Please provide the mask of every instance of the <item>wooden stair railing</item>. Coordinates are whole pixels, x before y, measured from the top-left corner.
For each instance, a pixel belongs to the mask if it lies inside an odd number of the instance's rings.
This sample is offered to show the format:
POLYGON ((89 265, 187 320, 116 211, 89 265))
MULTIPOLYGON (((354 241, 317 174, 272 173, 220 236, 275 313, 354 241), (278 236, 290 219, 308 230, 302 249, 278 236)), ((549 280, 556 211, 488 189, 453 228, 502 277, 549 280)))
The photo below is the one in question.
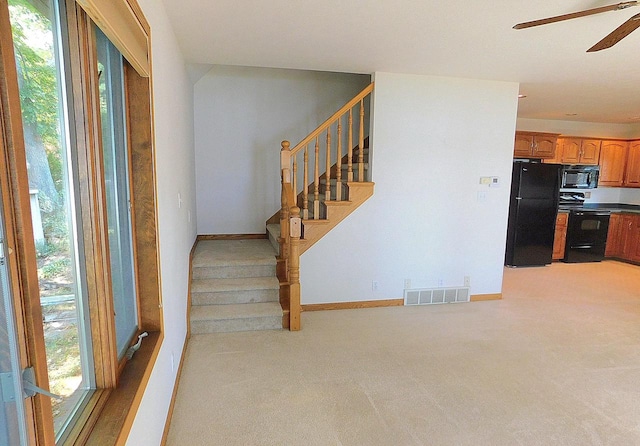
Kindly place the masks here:
MULTIPOLYGON (((348 191, 365 182, 365 101, 373 90, 374 84, 372 83, 363 90, 293 148, 287 140, 282 142, 280 162, 282 186, 280 218, 280 245, 278 275, 281 281, 281 301, 284 310, 283 325, 293 331, 300 330, 300 294, 299 271, 300 243, 303 232, 303 225, 322 219, 321 207, 326 210, 329 204, 333 202, 338 203, 350 200, 348 191), (357 130, 358 144, 354 161, 354 113, 357 117, 357 130), (309 146, 313 147, 313 170, 310 165, 309 146), (298 165, 302 162, 302 178, 299 182, 298 165), (343 164, 346 160, 346 180, 342 174, 343 164), (320 164, 324 160, 324 173, 320 176, 320 164), (309 175, 313 171, 313 182, 309 184, 309 175), (342 129, 345 123, 347 127, 346 136, 342 129), (332 169, 332 159, 335 159, 335 165, 332 169), (312 211, 308 208, 312 200, 312 211), (321 153, 321 143, 325 146, 321 153), (354 173, 354 163, 358 169, 354 173), (336 182, 332 192, 332 182, 336 182), (346 145, 346 154, 342 151, 346 145), (343 185, 346 189, 343 194, 343 185)), ((365 198, 367 194, 353 193, 358 206, 365 198)))

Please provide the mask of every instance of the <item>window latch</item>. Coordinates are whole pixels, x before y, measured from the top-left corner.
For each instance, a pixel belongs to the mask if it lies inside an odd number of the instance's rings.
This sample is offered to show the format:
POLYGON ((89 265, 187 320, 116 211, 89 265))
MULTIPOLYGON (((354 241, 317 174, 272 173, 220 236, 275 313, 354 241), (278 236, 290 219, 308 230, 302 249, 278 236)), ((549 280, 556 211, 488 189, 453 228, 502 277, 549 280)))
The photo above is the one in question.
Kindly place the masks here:
MULTIPOLYGON (((62 400, 61 396, 52 393, 35 385, 35 372, 32 366, 23 370, 22 375, 23 398, 26 399, 34 396, 39 393, 57 400, 62 400)), ((2 397, 2 402, 9 403, 16 401, 16 394, 14 384, 14 374, 11 372, 0 373, 0 390, 2 397)))
POLYGON ((5 261, 4 246, 4 241, 1 237, 0 240, 0 266, 4 265, 5 261))
POLYGON ((22 375, 24 398, 29 398, 34 396, 38 393, 42 394, 51 398, 58 400, 62 400, 64 398, 62 396, 54 394, 46 390, 41 388, 35 384, 35 372, 33 367, 28 367, 23 370, 22 375))
POLYGON ((145 337, 149 334, 145 331, 138 336, 138 341, 127 350, 125 355, 128 360, 132 359, 133 356, 136 351, 139 350, 140 346, 141 346, 142 340, 145 337))

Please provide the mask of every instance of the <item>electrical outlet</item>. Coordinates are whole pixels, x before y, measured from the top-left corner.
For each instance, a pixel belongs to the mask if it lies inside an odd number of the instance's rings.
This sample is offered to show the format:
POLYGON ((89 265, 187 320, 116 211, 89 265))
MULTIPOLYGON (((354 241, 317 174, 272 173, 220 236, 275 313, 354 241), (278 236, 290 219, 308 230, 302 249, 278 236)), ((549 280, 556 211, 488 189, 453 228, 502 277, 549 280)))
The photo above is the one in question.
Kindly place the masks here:
POLYGON ((376 281, 372 281, 372 291, 377 291, 378 289, 378 282, 376 281))
POLYGON ((464 276, 464 286, 466 287, 470 287, 470 276, 464 276))
POLYGON ((404 282, 404 288, 406 289, 410 289, 411 287, 411 279, 405 279, 404 282))
POLYGON ((444 279, 440 278, 438 280, 438 287, 443 287, 443 280, 444 279))

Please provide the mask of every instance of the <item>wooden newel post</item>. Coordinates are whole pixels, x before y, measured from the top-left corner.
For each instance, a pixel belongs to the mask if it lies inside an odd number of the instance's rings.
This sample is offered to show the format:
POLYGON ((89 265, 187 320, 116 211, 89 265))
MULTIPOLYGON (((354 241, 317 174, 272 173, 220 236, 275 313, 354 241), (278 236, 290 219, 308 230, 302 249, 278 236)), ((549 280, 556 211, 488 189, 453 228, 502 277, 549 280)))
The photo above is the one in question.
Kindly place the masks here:
POLYGON ((299 246, 302 229, 302 225, 300 215, 300 208, 293 206, 290 210, 290 223, 289 227, 290 231, 289 271, 289 285, 290 307, 290 331, 300 331, 300 315, 301 311, 300 300, 300 285, 299 246))
POLYGON ((279 241, 280 249, 280 258, 283 264, 284 262, 283 269, 280 273, 284 273, 285 279, 288 279, 288 270, 289 248, 288 237, 289 239, 289 205, 285 184, 290 183, 290 176, 289 172, 290 160, 290 153, 289 149, 290 145, 289 141, 284 140, 281 144, 282 148, 280 158, 281 163, 280 167, 281 171, 281 199, 280 222, 280 228, 281 228, 279 241))
POLYGON ((283 173, 283 182, 290 183, 291 179, 289 175, 287 175, 287 178, 284 178, 284 172, 290 173, 291 163, 290 142, 286 140, 281 142, 280 165, 281 172, 283 173))

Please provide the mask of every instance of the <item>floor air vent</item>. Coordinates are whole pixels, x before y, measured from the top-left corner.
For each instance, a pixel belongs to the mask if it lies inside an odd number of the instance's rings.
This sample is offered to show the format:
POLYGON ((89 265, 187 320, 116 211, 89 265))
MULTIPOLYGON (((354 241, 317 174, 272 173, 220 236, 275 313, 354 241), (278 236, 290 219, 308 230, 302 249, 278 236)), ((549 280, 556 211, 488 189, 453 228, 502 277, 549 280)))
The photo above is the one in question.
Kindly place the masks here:
POLYGON ((468 287, 452 287, 452 288, 408 289, 404 290, 404 305, 418 305, 433 304, 452 303, 469 302, 470 295, 468 287))

